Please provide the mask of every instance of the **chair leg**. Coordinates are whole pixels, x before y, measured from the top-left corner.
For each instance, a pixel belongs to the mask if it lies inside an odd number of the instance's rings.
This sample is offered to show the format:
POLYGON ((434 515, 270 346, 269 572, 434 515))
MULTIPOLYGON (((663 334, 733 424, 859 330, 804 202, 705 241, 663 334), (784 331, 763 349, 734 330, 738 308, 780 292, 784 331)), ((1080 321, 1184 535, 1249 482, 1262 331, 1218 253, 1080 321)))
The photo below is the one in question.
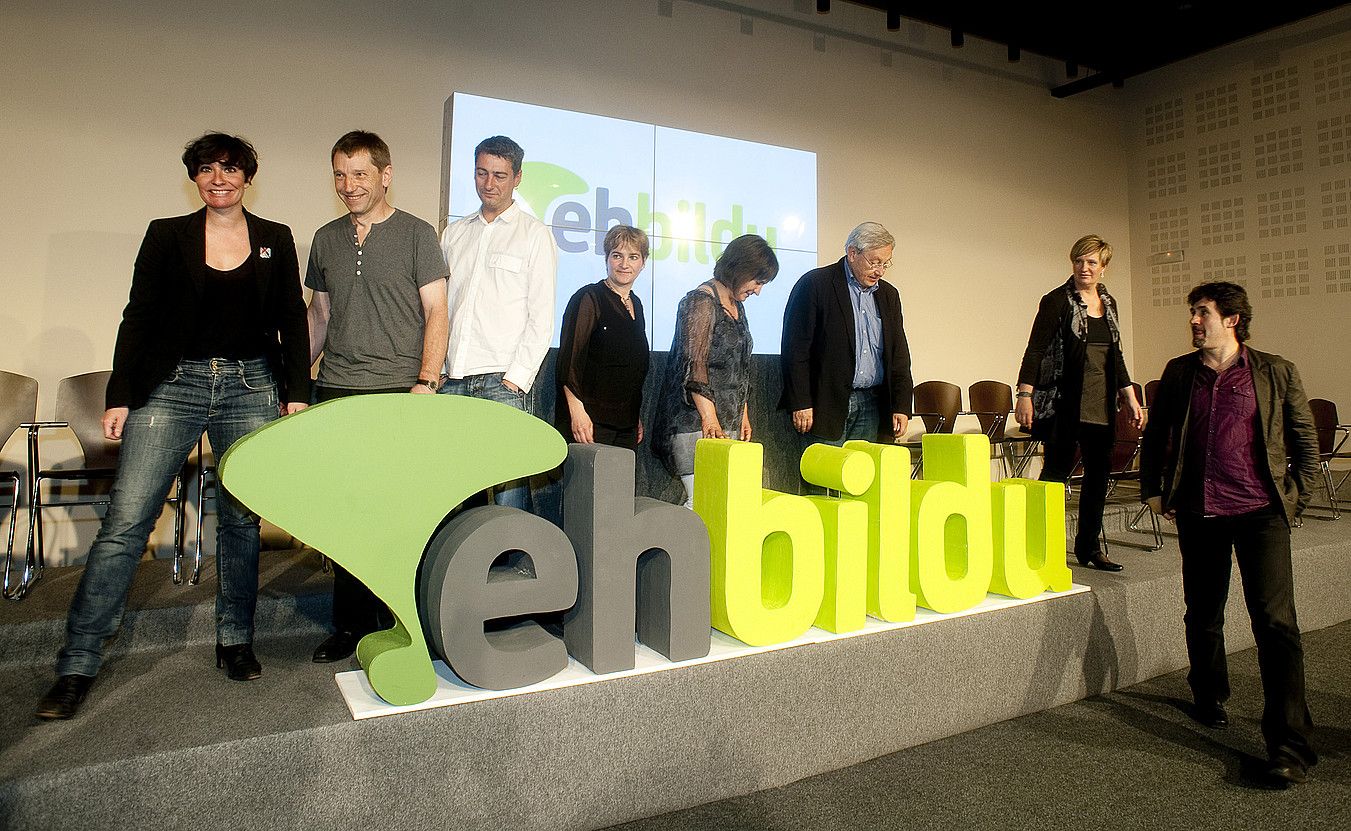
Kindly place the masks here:
POLYGON ((18 585, 11 589, 11 579, 15 532, 19 508, 19 496, 21 487, 20 476, 16 473, 6 474, 11 481, 12 491, 12 503, 10 513, 10 523, 7 535, 7 546, 4 569, 3 583, 0 593, 5 599, 16 600, 22 599, 26 591, 26 579, 30 569, 26 567, 18 585))
POLYGON ((34 475, 30 489, 29 512, 29 525, 27 533, 25 568, 22 579, 15 589, 15 599, 21 599, 41 577, 45 563, 43 548, 41 491, 39 479, 34 475))
POLYGON ((1336 486, 1334 483, 1329 462, 1324 460, 1321 464, 1322 471, 1324 478, 1324 484, 1327 491, 1333 520, 1340 519, 1340 513, 1336 495, 1336 486))
POLYGON ((173 500, 174 514, 173 563, 172 573, 174 584, 181 585, 183 581, 182 576, 182 568, 185 551, 184 540, 184 524, 186 507, 185 500, 184 484, 185 480, 184 469, 180 468, 174 480, 174 488, 175 496, 173 500))
POLYGON ((1151 550, 1157 551, 1162 549, 1163 545, 1163 537, 1159 517, 1151 511, 1149 511, 1150 519, 1155 543, 1151 550))
POLYGON ((198 487, 197 494, 195 540, 192 575, 190 581, 191 585, 196 585, 200 582, 203 551, 203 526, 206 479, 206 466, 201 461, 201 453, 199 444, 199 464, 197 481, 198 487))

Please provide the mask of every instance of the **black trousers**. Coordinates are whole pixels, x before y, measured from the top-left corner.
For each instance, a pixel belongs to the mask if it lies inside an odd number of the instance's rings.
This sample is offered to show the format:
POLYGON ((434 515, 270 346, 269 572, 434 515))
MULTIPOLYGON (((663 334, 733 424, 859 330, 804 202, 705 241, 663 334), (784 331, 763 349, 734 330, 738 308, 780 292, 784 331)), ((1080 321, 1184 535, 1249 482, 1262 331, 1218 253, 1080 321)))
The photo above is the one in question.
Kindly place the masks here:
MULTIPOLYGON (((332 565, 334 576, 332 623, 335 630, 353 632, 360 636, 392 627, 394 623, 393 613, 367 587, 340 565, 333 561, 332 565)), ((408 393, 411 383, 407 386, 398 388, 358 390, 317 386, 315 399, 318 403, 356 395, 384 393, 408 393)))
POLYGON ((1075 467, 1075 450, 1078 449, 1083 463, 1083 479, 1080 486, 1078 508, 1078 526, 1073 552, 1079 560, 1086 560, 1100 550, 1099 539, 1102 528, 1111 453, 1114 441, 1114 426, 1079 423, 1071 438, 1045 441, 1043 465, 1039 480, 1065 483, 1075 467))
POLYGON ((1184 621, 1190 668, 1188 679, 1197 703, 1224 703, 1230 695, 1223 627, 1233 557, 1238 561, 1244 597, 1254 633, 1265 702, 1262 725, 1269 757, 1313 765, 1318 759, 1310 744, 1311 718, 1306 702, 1303 654, 1294 601, 1289 527, 1279 508, 1270 507, 1238 516, 1210 517, 1179 511, 1176 521, 1182 557, 1182 573, 1186 611, 1184 621))

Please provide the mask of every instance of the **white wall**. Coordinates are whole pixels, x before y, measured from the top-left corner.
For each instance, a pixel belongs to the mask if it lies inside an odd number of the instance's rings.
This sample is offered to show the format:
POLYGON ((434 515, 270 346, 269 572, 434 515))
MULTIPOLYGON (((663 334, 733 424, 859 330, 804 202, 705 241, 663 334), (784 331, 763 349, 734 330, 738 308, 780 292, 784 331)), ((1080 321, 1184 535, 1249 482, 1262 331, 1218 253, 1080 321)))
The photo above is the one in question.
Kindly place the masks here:
MULTIPOLYGON (((976 68, 978 42, 954 53, 932 29, 887 35, 881 17, 847 5, 823 19, 788 0, 746 2, 742 14, 683 0, 664 18, 656 0, 566 2, 430 0, 384 4, 321 2, 202 4, 149 0, 95 4, 8 0, 4 14, 8 43, 0 58, 4 119, 0 122, 1 244, 6 254, 0 322, 0 367, 37 377, 42 385, 40 415, 50 417, 59 378, 108 366, 137 246, 149 218, 191 212, 199 205, 177 157, 184 142, 211 128, 242 134, 257 145, 262 165, 247 205, 256 213, 292 225, 304 259, 313 230, 342 211, 331 189, 327 152, 337 136, 354 127, 378 131, 394 151, 394 204, 434 222, 438 209, 443 102, 457 90, 796 147, 818 152, 821 258, 834 260, 849 229, 866 218, 887 224, 899 241, 890 278, 900 287, 918 380, 942 378, 964 386, 986 377, 1012 382, 1038 297, 1067 276, 1069 244, 1089 231, 1118 242, 1108 281, 1123 308, 1132 309, 1132 247, 1128 234, 1127 156, 1118 94, 1108 88, 1057 102, 1035 78, 1035 63, 996 72, 976 68), (894 43, 915 54, 897 53, 886 67, 879 44, 894 43), (815 39, 825 25, 853 35, 815 39)), ((54 538, 64 555, 82 556, 93 522, 83 522, 54 538)), ((49 441, 48 461, 70 453, 69 445, 49 441)), ((21 461, 17 437, 7 448, 5 463, 21 461)))
POLYGON ((1351 415, 1351 372, 1346 355, 1347 322, 1351 317, 1351 8, 1344 8, 1140 78, 1125 100, 1129 169, 1137 375, 1142 382, 1158 377, 1167 359, 1191 350, 1184 297, 1192 286, 1211 280, 1235 281, 1245 286, 1254 307, 1251 345, 1295 360, 1309 396, 1327 398, 1341 405, 1341 421, 1351 415), (1150 266, 1149 255, 1179 248, 1186 253, 1182 263, 1150 266))

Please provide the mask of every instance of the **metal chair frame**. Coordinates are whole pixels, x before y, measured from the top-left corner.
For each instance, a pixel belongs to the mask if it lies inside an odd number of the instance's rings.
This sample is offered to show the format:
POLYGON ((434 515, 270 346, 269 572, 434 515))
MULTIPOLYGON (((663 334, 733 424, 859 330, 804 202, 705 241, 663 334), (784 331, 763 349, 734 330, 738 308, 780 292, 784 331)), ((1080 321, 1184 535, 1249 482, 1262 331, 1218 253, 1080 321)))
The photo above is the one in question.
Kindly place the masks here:
MULTIPOLYGON (((924 422, 926 434, 949 434, 953 432, 956 419, 961 413, 961 387, 944 381, 930 380, 915 386, 913 393, 915 405, 918 410, 913 414, 924 422), (925 411, 917 411, 922 407, 925 411)), ((912 478, 918 478, 922 469, 922 441, 903 443, 912 451, 912 478)))
POLYGON ((999 454, 1002 469, 1006 477, 1020 477, 1033 457, 1040 443, 1026 433, 1007 434, 1008 417, 1013 414, 1013 391, 1011 386, 1000 381, 986 380, 973 383, 968 389, 968 402, 972 410, 965 414, 976 416, 984 433, 991 443, 992 451, 999 454), (1018 445, 1024 446, 1019 452, 1018 445))
POLYGON ((1340 518, 1340 510, 1337 498, 1337 492, 1351 474, 1351 470, 1344 474, 1340 481, 1335 482, 1331 466, 1332 460, 1351 458, 1351 453, 1342 449, 1351 435, 1351 425, 1340 424, 1335 403, 1325 399, 1316 398, 1309 401, 1318 441, 1320 471, 1322 475, 1323 485, 1327 493, 1333 521, 1340 518))
MULTIPOLYGON (((45 567, 45 545, 42 512, 46 508, 106 505, 110 504, 112 494, 80 497, 56 501, 43 498, 42 481, 109 481, 116 476, 116 450, 110 459, 111 465, 89 466, 90 456, 97 452, 86 446, 84 439, 69 420, 27 422, 22 426, 28 429, 28 460, 30 476, 27 555, 34 568, 28 589, 40 578, 45 567), (41 468, 39 438, 42 429, 71 428, 83 455, 82 468, 41 468)), ((186 505, 184 501, 184 470, 180 469, 174 478, 171 494, 165 501, 174 508, 174 548, 176 560, 181 559, 184 540, 184 522, 186 505)), ((97 384, 96 376, 101 375, 106 386, 107 371, 63 378, 63 392, 67 384, 97 384)), ((58 409, 62 409, 62 396, 58 394, 58 409)))
MULTIPOLYGON (((3 580, 0 590, 0 596, 10 600, 21 600, 36 579, 36 564, 31 555, 27 558, 17 583, 12 583, 12 570, 15 533, 19 514, 20 496, 24 486, 24 473, 18 470, 0 471, 0 479, 8 482, 10 489, 10 523, 8 528, 3 580)), ((38 385, 36 380, 19 374, 0 371, 0 382, 5 388, 5 401, 2 405, 8 418, 14 420, 0 425, 0 447, 4 444, 16 430, 34 419, 36 415, 38 385)))

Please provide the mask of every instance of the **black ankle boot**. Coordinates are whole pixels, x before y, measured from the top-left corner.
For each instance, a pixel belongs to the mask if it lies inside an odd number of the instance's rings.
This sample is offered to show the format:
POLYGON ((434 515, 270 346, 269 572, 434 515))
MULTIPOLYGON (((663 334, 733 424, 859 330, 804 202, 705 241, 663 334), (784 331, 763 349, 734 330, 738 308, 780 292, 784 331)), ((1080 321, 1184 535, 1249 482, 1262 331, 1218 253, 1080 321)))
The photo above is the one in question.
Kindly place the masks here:
POLYGON ((37 718, 48 720, 68 719, 75 715, 94 680, 92 676, 72 675, 62 675, 40 701, 35 712, 37 718))
POLYGON ((262 676, 262 667, 253 652, 251 644, 247 643, 229 646, 223 646, 218 643, 216 647, 217 668, 225 667, 229 680, 244 681, 254 680, 262 676))

